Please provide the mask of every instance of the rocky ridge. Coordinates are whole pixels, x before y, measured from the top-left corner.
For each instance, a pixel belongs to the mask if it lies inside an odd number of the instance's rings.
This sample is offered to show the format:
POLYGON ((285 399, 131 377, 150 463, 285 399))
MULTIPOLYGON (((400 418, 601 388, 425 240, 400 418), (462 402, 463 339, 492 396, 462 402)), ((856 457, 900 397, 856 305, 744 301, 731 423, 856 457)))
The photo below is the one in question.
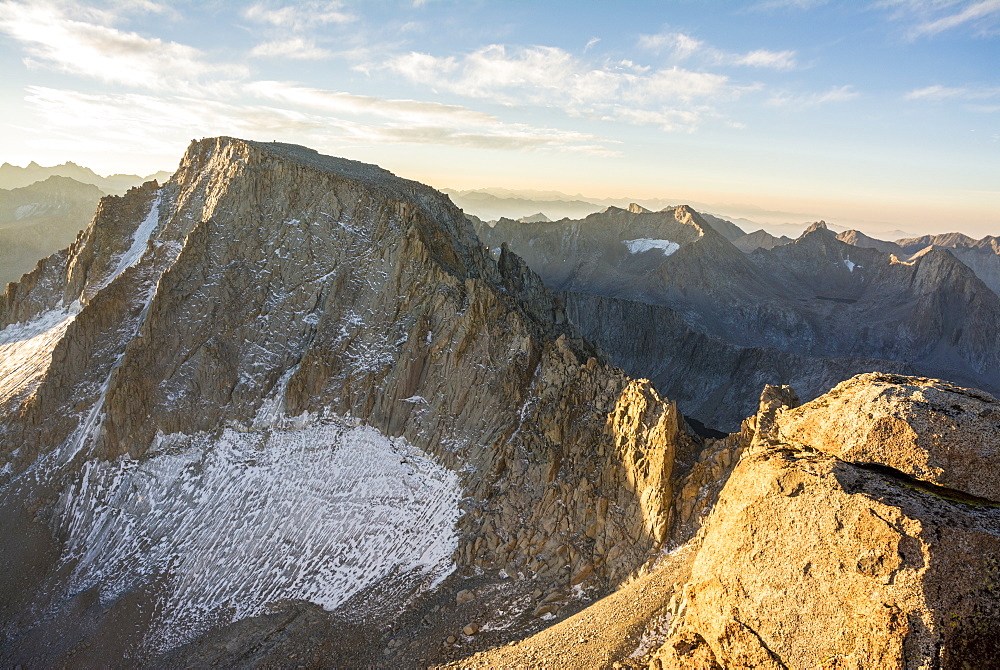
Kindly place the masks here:
POLYGON ((732 240, 733 244, 742 251, 746 253, 750 253, 759 248, 769 250, 775 247, 790 243, 795 241, 784 235, 777 237, 761 229, 732 240))
POLYGON ((99 175, 89 168, 69 162, 49 167, 42 166, 33 161, 23 168, 7 163, 0 165, 0 189, 16 189, 32 185, 37 182, 45 181, 53 176, 72 179, 80 183, 94 185, 103 192, 118 195, 122 195, 129 189, 151 180, 163 180, 169 177, 170 173, 161 171, 144 177, 132 174, 116 174, 105 177, 99 175))
POLYGON ((986 236, 979 241, 960 233, 950 233, 901 239, 894 242, 887 242, 869 237, 857 231, 846 231, 837 235, 838 239, 855 246, 873 248, 895 255, 901 260, 913 260, 934 249, 946 250, 970 269, 995 293, 1000 294, 1000 241, 994 236, 986 236))

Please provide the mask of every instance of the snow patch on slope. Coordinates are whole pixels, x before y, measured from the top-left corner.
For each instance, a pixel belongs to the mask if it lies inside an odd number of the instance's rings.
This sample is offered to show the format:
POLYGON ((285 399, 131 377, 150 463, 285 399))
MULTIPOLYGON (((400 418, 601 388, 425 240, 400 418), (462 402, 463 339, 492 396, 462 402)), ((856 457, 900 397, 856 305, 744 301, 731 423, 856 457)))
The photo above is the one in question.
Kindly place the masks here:
POLYGON ((847 267, 849 271, 853 273, 854 268, 857 267, 861 267, 857 265, 850 260, 846 258, 843 262, 845 266, 846 267, 847 267))
POLYGON ((146 217, 136 230, 130 248, 120 258, 117 266, 105 284, 109 284, 125 270, 139 262, 145 251, 149 241, 159 222, 159 208, 162 194, 158 193, 146 217))
POLYGON ((48 368, 54 348, 81 309, 81 304, 77 301, 66 307, 60 307, 42 313, 29 321, 9 325, 0 332, 0 404, 32 386, 41 374, 48 368))
POLYGON ((211 627, 263 613, 268 605, 284 599, 304 599, 332 610, 359 591, 393 574, 409 573, 434 584, 452 571, 460 490, 457 477, 401 438, 388 438, 373 428, 325 424, 294 430, 239 432, 228 428, 221 436, 162 435, 152 449, 156 455, 145 460, 87 461, 77 482, 63 493, 60 503, 62 524, 68 538, 64 560, 73 565, 70 593, 97 587, 104 603, 141 584, 165 583, 157 609, 158 617, 147 645, 158 652, 183 644, 211 627))
POLYGON ((639 238, 640 239, 628 240, 623 242, 632 254, 637 254, 654 249, 661 249, 664 256, 669 256, 675 252, 680 248, 680 244, 669 240, 663 239, 639 238))
POLYGON ((30 203, 17 207, 14 213, 14 220, 19 221, 35 214, 42 209, 41 203, 30 203))

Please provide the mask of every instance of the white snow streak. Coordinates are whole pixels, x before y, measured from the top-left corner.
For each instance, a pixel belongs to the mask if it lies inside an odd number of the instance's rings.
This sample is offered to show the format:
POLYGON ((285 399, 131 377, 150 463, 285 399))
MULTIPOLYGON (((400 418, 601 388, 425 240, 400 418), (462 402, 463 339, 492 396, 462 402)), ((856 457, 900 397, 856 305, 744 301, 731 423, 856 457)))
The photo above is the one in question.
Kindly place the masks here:
POLYGON ((442 467, 401 438, 389 439, 373 428, 315 425, 303 429, 243 432, 228 429, 218 438, 177 435, 162 437, 154 447, 159 454, 145 460, 87 461, 78 483, 65 492, 59 504, 68 538, 66 560, 77 560, 69 585, 72 593, 97 586, 104 602, 127 590, 160 577, 166 584, 149 646, 158 651, 181 645, 210 627, 263 613, 268 605, 287 598, 308 600, 332 610, 356 593, 394 574, 416 572, 428 580, 442 580, 452 569, 451 556, 457 546, 456 524, 460 491, 456 474, 442 467))
POLYGON ((142 257, 147 247, 149 241, 159 222, 159 207, 162 195, 158 193, 144 221, 139 225, 134 234, 131 246, 121 257, 117 266, 105 284, 109 284, 126 269, 135 265, 142 257))
POLYGON ((67 307, 60 307, 43 313, 28 322, 12 324, 0 331, 0 404, 36 382, 38 378, 48 368, 54 348, 82 307, 78 301, 67 307))
POLYGON ((661 249, 664 256, 669 256, 675 252, 680 248, 680 244, 669 240, 663 239, 639 238, 640 239, 628 240, 623 242, 632 254, 637 254, 654 249, 661 249))

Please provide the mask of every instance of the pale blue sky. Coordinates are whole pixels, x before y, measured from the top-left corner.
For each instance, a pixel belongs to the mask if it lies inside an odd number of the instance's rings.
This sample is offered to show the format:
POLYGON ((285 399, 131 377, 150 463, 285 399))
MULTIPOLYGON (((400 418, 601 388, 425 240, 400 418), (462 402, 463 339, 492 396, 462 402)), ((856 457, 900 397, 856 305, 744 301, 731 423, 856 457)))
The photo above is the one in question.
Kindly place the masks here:
POLYGON ((220 134, 302 143, 329 153, 380 164, 400 175, 455 189, 495 186, 558 190, 598 197, 666 198, 718 203, 717 211, 778 210, 762 220, 821 218, 845 224, 1000 234, 1000 0, 763 0, 756 2, 467 2, 440 0, 397 2, 66 2, 0 2, 0 97, 3 116, 0 162, 52 164, 72 160, 103 173, 173 170, 189 139, 220 134))

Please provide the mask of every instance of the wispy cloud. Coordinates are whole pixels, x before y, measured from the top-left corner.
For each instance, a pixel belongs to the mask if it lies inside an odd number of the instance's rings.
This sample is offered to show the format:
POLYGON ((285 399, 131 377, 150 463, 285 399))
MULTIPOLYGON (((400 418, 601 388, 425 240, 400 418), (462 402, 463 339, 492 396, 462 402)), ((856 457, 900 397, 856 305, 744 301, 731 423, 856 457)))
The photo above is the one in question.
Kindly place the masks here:
MULTIPOLYGON (((614 152, 613 143, 588 133, 502 121, 494 116, 456 105, 355 95, 283 82, 253 80, 248 67, 215 61, 194 47, 124 31, 104 22, 114 22, 114 14, 84 8, 70 16, 71 5, 56 2, 29 4, 0 1, 0 30, 21 43, 33 64, 94 80, 113 82, 143 93, 95 93, 35 86, 27 88, 26 103, 63 137, 85 131, 89 136, 146 152, 152 135, 167 141, 201 135, 230 134, 301 141, 313 139, 320 147, 332 143, 414 143, 498 149, 571 151, 605 155, 614 152)), ((304 59, 324 58, 331 55, 306 36, 293 36, 257 45, 252 55, 304 59)), ((299 13, 306 5, 293 7, 253 6, 245 11, 245 16, 290 32, 304 20, 299 13)), ((311 3, 321 22, 336 23, 350 20, 340 14, 339 3, 311 3)))
POLYGON ((908 100, 929 100, 933 101, 950 100, 961 100, 965 101, 988 100, 1000 97, 1000 87, 994 86, 974 86, 950 87, 939 85, 933 85, 908 92, 904 97, 908 100))
POLYGON ((797 94, 784 92, 775 94, 768 99, 767 104, 775 107, 802 108, 811 108, 830 103, 839 103, 856 99, 861 96, 851 85, 831 87, 826 92, 806 94, 797 94))
POLYGON ((328 58, 333 55, 331 51, 316 46, 314 40, 298 37, 270 41, 259 44, 251 50, 251 55, 257 57, 277 57, 298 60, 320 60, 328 58))
POLYGON ((404 120, 413 124, 426 124, 478 125, 499 123, 496 117, 460 106, 413 100, 390 99, 317 89, 286 82, 272 81, 257 81, 247 86, 247 90, 257 96, 268 100, 327 112, 338 113, 373 115, 397 121, 404 120))
POLYGON ((226 134, 259 139, 279 139, 330 148, 360 143, 400 143, 427 144, 505 150, 542 150, 579 152, 596 155, 615 154, 613 144, 589 134, 520 124, 503 123, 494 117, 458 107, 403 100, 390 100, 303 88, 280 82, 256 82, 250 89, 259 97, 275 104, 237 104, 195 97, 140 94, 96 94, 34 86, 28 88, 26 99, 58 137, 85 136, 88 142, 108 142, 117 147, 146 152, 176 153, 190 137, 226 134))
POLYGON ((649 119, 665 127, 690 130, 697 126, 700 119, 707 117, 708 101, 730 100, 755 87, 735 85, 726 75, 688 70, 677 66, 655 69, 626 60, 605 61, 595 66, 562 49, 547 46, 511 47, 494 44, 460 56, 441 57, 415 52, 390 58, 382 66, 414 82, 473 98, 488 99, 510 105, 528 104, 560 109, 571 115, 605 119, 610 118, 642 123, 649 119), (662 123, 663 118, 674 119, 669 123, 662 123))
POLYGON ((287 82, 259 81, 248 85, 247 90, 261 98, 274 102, 338 116, 364 118, 365 122, 350 126, 350 137, 359 135, 369 140, 446 144, 487 148, 528 149, 546 148, 600 154, 612 153, 607 142, 593 135, 516 123, 506 123, 494 116, 460 106, 415 100, 391 99, 322 90, 287 82), (383 118, 386 122, 382 127, 372 123, 374 118, 383 118))
MULTIPOLYGON (((211 62, 200 50, 184 44, 147 37, 99 23, 72 18, 63 11, 64 5, 41 3, 26 4, 3 1, 0 5, 0 30, 25 46, 28 65, 48 67, 75 75, 149 89, 183 89, 196 87, 203 78, 237 78, 246 76, 249 72, 244 66, 211 62)), ((96 14, 87 13, 91 19, 103 18, 96 14)))
POLYGON ((265 24, 295 32, 300 32, 315 26, 330 24, 345 23, 355 21, 357 17, 350 13, 343 10, 343 2, 318 2, 314 1, 283 5, 276 5, 272 3, 256 3, 245 9, 243 13, 244 18, 257 23, 265 24))
POLYGON ((985 35, 996 34, 997 25, 1000 21, 1000 0, 883 0, 876 5, 892 10, 892 18, 909 24, 907 35, 911 40, 931 36, 960 27, 971 28, 974 34, 985 35))
POLYGON ((914 28, 913 34, 917 36, 924 35, 932 35, 973 22, 996 16, 1000 11, 1000 0, 984 0, 963 6, 960 11, 920 24, 914 28))
POLYGON ((700 40, 684 33, 676 32, 666 32, 652 35, 641 35, 638 42, 640 48, 656 53, 664 53, 678 62, 694 59, 708 65, 730 65, 787 70, 797 68, 796 54, 794 50, 775 51, 764 49, 753 50, 745 53, 728 52, 711 46, 700 40))

